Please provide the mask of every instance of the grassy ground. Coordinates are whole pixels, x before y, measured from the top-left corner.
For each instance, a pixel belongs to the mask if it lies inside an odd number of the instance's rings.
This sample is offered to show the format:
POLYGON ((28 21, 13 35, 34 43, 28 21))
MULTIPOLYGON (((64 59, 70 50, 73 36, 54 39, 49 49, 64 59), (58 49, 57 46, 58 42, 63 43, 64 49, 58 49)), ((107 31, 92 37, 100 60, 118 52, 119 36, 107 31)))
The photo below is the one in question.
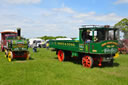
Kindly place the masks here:
POLYGON ((128 55, 120 55, 120 57, 116 58, 114 62, 114 67, 107 67, 107 66, 102 68, 96 67, 89 69, 83 67, 79 64, 71 62, 59 62, 57 59, 57 55, 55 55, 55 52, 51 52, 50 50, 42 49, 38 49, 39 52, 35 53, 32 52, 32 49, 28 49, 30 50, 32 59, 30 60, 15 60, 12 62, 8 62, 6 58, 4 57, 4 53, 0 52, 0 85, 128 85, 128 55))

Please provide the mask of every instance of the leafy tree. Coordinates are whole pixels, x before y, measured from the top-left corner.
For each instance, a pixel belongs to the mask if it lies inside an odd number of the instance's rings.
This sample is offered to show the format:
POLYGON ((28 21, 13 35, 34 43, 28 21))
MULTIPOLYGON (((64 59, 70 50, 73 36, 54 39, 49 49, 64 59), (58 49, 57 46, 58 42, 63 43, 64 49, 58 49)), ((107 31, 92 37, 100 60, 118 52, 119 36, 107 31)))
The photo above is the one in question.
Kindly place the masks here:
POLYGON ((114 27, 119 28, 124 34, 124 36, 123 36, 125 39, 128 38, 128 19, 126 18, 123 19, 116 24, 115 25, 114 27))
POLYGON ((73 37, 72 39, 75 40, 73 39, 77 39, 77 37, 73 37))
POLYGON ((55 36, 57 37, 49 36, 44 36, 39 38, 42 38, 40 39, 46 40, 51 39, 62 38, 66 38, 66 36, 55 36))

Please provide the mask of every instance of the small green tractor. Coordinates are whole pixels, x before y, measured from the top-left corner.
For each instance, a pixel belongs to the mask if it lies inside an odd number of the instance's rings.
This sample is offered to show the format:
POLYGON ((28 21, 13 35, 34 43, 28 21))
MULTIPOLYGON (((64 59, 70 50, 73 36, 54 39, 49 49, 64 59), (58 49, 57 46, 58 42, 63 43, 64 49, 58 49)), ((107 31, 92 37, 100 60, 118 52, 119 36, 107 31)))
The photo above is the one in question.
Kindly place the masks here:
POLYGON ((2 37, 1 35, 2 40, 1 43, 2 41, 1 45, 2 49, 1 47, 2 51, 5 51, 5 57, 7 57, 9 62, 10 62, 14 59, 29 59, 30 57, 30 55, 28 49, 28 41, 25 39, 21 39, 21 29, 19 28, 18 27, 17 32, 7 31, 1 32, 2 37))

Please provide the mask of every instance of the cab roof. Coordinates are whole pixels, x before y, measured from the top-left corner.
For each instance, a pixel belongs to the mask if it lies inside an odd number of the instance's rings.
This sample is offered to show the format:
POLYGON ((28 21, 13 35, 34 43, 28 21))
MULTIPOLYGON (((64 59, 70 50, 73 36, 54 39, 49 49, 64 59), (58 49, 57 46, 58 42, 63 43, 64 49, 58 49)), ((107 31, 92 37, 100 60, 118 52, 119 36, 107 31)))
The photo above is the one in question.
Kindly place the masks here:
POLYGON ((82 27, 78 29, 83 30, 91 29, 89 30, 96 29, 94 30, 98 29, 111 30, 118 30, 118 28, 113 28, 112 26, 106 25, 82 25, 82 27))
POLYGON ((3 30, 5 31, 1 32, 0 33, 18 33, 13 30, 3 30))

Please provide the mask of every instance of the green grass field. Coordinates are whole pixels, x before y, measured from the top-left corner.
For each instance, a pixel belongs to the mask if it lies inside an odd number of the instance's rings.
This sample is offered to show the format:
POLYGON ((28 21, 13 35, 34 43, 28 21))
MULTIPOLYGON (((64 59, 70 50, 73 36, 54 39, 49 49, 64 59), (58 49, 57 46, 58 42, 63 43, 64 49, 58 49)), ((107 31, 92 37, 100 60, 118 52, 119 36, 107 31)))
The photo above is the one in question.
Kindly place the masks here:
POLYGON ((102 68, 96 67, 90 69, 82 67, 80 64, 74 63, 70 61, 68 62, 60 62, 57 60, 57 56, 54 51, 53 53, 52 51, 41 48, 40 50, 39 48, 37 53, 33 53, 31 48, 30 50, 29 48, 31 55, 32 59, 30 60, 15 60, 12 62, 8 62, 7 58, 4 57, 4 53, 0 52, 0 85, 128 85, 128 55, 121 55, 117 58, 115 59, 113 67, 109 67, 107 66, 102 68))

